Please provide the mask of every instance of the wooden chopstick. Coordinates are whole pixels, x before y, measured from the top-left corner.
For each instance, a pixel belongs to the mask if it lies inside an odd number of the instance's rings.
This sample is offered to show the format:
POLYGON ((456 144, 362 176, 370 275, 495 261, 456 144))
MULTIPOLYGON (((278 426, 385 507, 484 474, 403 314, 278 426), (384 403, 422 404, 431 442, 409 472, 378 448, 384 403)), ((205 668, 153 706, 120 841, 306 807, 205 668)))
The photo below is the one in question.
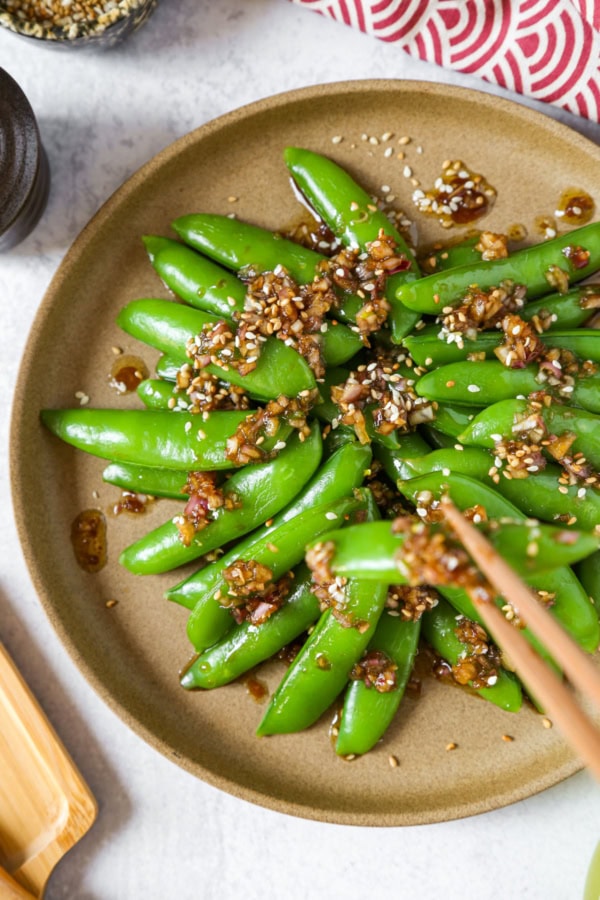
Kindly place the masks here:
MULTIPOLYGON (((492 586, 510 602, 530 629, 541 641, 577 689, 600 707, 600 673, 591 661, 556 621, 483 535, 464 517, 448 498, 442 498, 442 508, 447 520, 464 546, 492 586)), ((521 678, 592 772, 600 781, 600 732, 579 706, 571 692, 559 677, 534 650, 517 628, 510 624, 493 600, 475 591, 470 595, 484 623, 500 646, 509 656, 521 678)))

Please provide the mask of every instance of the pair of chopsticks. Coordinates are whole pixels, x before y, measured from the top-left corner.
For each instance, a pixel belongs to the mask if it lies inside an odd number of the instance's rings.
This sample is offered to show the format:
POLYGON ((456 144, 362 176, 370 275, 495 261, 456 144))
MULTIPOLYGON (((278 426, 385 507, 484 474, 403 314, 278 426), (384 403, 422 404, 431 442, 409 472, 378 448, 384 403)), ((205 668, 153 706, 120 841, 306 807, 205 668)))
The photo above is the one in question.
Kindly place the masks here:
MULTIPOLYGON (((589 657, 584 653, 537 599, 527 586, 496 551, 484 535, 479 532, 448 499, 444 497, 442 506, 446 519, 477 565, 493 587, 508 600, 554 658, 574 687, 600 708, 600 673, 589 657)), ((535 651, 517 628, 510 624, 493 600, 472 595, 472 599, 484 623, 502 650, 507 653, 518 674, 596 778, 600 780, 600 732, 580 707, 571 691, 560 678, 535 651)))

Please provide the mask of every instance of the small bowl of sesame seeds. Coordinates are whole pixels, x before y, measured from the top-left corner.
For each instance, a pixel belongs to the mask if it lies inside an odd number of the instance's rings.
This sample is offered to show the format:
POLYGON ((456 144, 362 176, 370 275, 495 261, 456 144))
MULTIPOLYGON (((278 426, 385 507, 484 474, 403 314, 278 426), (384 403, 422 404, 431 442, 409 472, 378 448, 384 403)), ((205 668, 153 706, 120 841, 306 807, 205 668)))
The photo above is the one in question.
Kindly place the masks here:
POLYGON ((0 0, 0 25, 21 37, 31 38, 47 45, 62 48, 99 47, 105 48, 116 45, 143 24, 157 5, 157 0, 0 0))

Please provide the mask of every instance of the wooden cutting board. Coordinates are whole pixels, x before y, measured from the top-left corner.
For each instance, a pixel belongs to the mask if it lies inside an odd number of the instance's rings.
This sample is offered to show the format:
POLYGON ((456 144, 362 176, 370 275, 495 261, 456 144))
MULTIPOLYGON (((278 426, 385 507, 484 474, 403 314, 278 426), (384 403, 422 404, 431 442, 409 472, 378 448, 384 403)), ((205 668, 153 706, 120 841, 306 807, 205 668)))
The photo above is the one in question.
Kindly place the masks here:
POLYGON ((41 897, 52 869, 64 855, 89 829, 96 818, 97 806, 93 795, 4 648, 0 643, 0 897, 9 899, 41 897))

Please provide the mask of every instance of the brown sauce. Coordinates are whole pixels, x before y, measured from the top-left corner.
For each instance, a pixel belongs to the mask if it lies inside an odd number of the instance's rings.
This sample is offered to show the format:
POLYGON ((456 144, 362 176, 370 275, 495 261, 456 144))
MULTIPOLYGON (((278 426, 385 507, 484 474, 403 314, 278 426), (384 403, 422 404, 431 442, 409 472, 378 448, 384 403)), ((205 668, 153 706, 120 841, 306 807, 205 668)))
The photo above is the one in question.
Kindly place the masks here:
POLYGON ((518 243, 524 241, 527 236, 527 229, 522 223, 515 223, 508 226, 506 230, 506 235, 511 243, 518 243))
POLYGON ((535 233, 543 236, 548 239, 555 238, 557 231, 557 225, 556 221, 552 216, 544 215, 537 215, 534 220, 534 229, 535 233))
POLYGON ((269 693, 267 685, 263 682, 253 676, 249 676, 245 682, 246 688, 252 699, 259 703, 264 701, 269 693))
POLYGON ((95 573, 101 570, 107 562, 106 520, 101 511, 94 509, 88 509, 81 512, 73 521, 71 527, 71 542, 78 565, 85 571, 89 573, 95 573))
POLYGON ((594 214, 595 206, 593 199, 587 192, 580 188, 570 187, 565 190, 561 195, 555 214, 562 224, 574 226, 581 226, 589 222, 594 214))
POLYGON ((154 502, 154 498, 148 496, 143 494, 137 494, 133 492, 124 491, 120 500, 111 507, 109 511, 116 516, 122 513, 127 513, 135 515, 140 515, 145 513, 152 502, 154 502))
POLYGON ((437 217, 443 227, 447 228, 456 225, 467 225, 486 215, 490 210, 496 198, 496 190, 487 181, 483 175, 471 171, 461 160, 447 161, 443 164, 442 173, 436 180, 433 188, 425 191, 418 188, 413 194, 413 201, 421 213, 437 217))
POLYGON ((134 392, 140 383, 149 377, 148 369, 142 359, 133 355, 125 354, 119 356, 112 366, 109 378, 111 386, 120 394, 124 394, 134 392))

